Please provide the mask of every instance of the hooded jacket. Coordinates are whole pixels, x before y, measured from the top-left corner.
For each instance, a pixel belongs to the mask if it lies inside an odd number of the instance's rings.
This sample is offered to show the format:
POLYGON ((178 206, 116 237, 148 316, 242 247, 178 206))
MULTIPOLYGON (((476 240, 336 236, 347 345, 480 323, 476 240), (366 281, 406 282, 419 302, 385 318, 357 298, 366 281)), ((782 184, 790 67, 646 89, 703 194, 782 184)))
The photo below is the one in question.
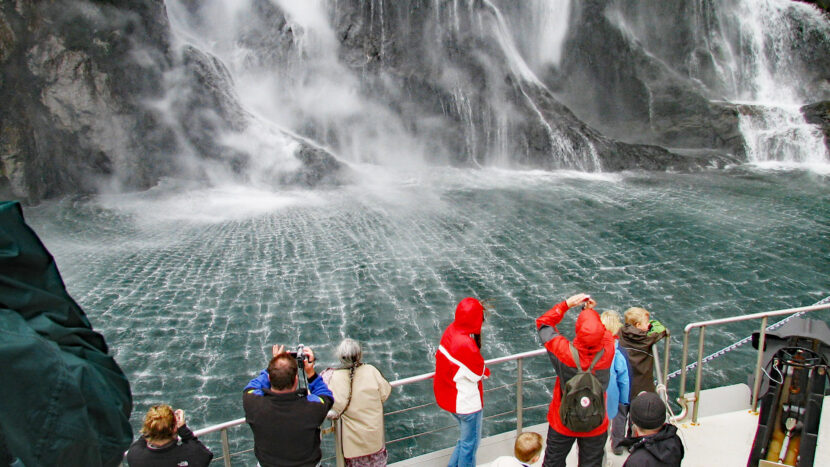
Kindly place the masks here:
POLYGON ((490 374, 489 369, 486 368, 479 348, 472 336, 480 334, 483 321, 483 308, 480 302, 473 298, 465 298, 457 305, 454 321, 446 329, 442 336, 436 356, 436 367, 433 385, 436 402, 442 409, 459 414, 468 414, 480 411, 483 407, 483 394, 482 379, 490 374))
POLYGON ((666 335, 665 327, 662 331, 654 332, 641 330, 630 324, 626 324, 620 330, 620 344, 627 352, 631 370, 630 378, 631 382, 629 398, 632 399, 642 391, 655 392, 656 388, 654 381, 654 358, 652 354, 652 346, 666 335))
MULTIPOLYGON (((562 396, 562 385, 577 373, 576 366, 570 350, 570 341, 558 332, 556 326, 562 319, 569 308, 565 300, 552 308, 536 320, 537 330, 546 348, 557 375, 554 385, 553 395, 548 414, 548 421, 552 429, 562 435, 574 437, 591 437, 599 435, 607 431, 608 420, 607 413, 601 425, 589 432, 575 432, 565 427, 560 419, 559 412, 562 396)), ((598 313, 592 309, 585 309, 580 312, 575 325, 575 337, 572 343, 578 352, 583 371, 588 368, 596 354, 602 348, 604 352, 594 367, 593 373, 607 390, 611 368, 614 358, 615 348, 614 339, 602 323, 598 313)))
POLYGON ((669 424, 664 424, 660 431, 652 435, 641 437, 633 437, 624 439, 619 445, 629 448, 630 454, 623 466, 636 467, 673 467, 680 466, 685 453, 682 442, 676 433, 678 428, 669 424))

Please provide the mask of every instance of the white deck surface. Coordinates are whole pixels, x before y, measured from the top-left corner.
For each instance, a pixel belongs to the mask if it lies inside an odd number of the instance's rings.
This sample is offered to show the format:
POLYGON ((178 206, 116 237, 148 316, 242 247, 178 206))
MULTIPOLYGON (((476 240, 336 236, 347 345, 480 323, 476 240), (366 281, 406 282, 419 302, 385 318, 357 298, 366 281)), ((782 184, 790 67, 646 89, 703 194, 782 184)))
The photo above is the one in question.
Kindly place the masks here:
MULTIPOLYGON (((686 453, 682 463, 683 467, 746 466, 757 428, 758 416, 749 411, 749 388, 742 384, 703 391, 701 395, 701 407, 699 422, 696 426, 690 423, 691 415, 684 421, 677 424, 679 435, 684 442, 686 453)), ((516 432, 509 432, 482 439, 477 456, 478 465, 485 466, 501 455, 511 455, 516 432)), ((824 399, 815 466, 830 466, 830 423, 823 422, 830 419, 830 395, 824 399)), ((433 467, 446 466, 452 452, 452 447, 390 465, 399 466, 418 466, 433 467)), ((628 455, 615 456, 606 445, 606 466, 620 467, 628 455)), ((548 428, 547 424, 525 427, 525 431, 535 431, 545 437, 548 428)), ((567 459, 567 466, 578 466, 575 444, 567 459)))

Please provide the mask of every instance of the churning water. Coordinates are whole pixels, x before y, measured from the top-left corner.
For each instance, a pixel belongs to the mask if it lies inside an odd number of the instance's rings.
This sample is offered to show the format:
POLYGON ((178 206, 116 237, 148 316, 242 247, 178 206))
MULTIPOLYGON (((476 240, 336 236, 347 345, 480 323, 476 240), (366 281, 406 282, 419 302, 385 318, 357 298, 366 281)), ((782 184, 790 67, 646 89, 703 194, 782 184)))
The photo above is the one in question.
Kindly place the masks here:
MULTIPOLYGON (((317 351, 323 367, 334 364, 333 349, 347 335, 363 342, 366 360, 378 366, 390 380, 431 371, 438 340, 460 298, 471 295, 486 300, 492 309, 485 324, 483 353, 486 359, 539 348, 533 319, 570 294, 587 291, 599 302, 598 309, 647 308, 674 333, 671 370, 679 366, 683 326, 691 321, 811 304, 828 295, 830 196, 826 177, 809 171, 781 171, 739 167, 723 171, 687 174, 629 173, 612 175, 434 168, 404 173, 375 168, 358 168, 365 181, 335 189, 272 193, 237 187, 201 189, 171 181, 149 192, 53 202, 25 210, 27 219, 54 255, 71 295, 81 304, 130 379, 135 402, 134 428, 152 403, 167 402, 188 411, 191 427, 200 427, 242 417, 241 389, 266 363, 271 344, 306 344, 317 351)), ((388 440, 453 424, 449 417, 429 408, 391 417, 387 421, 388 440)), ((729 355, 729 365, 712 364, 703 385, 746 381, 742 364, 754 362, 748 348, 729 355)), ((390 445, 392 460, 452 444, 452 431, 390 445)), ((550 395, 550 379, 526 386, 525 405, 542 405, 526 414, 526 423, 542 423, 550 395)), ((427 382, 395 390, 387 405, 387 411, 433 400, 427 382)), ((708 333, 707 351, 716 350, 754 331, 756 324, 739 324, 708 333)), ((512 410, 514 388, 487 393, 485 416, 512 410)), ((494 367, 489 389, 514 382, 515 364, 494 367)), ((524 370, 528 380, 551 375, 549 362, 539 359, 524 370)), ((516 417, 509 414, 487 424, 489 432, 508 430, 516 417)), ((231 434, 242 448, 250 445, 248 427, 231 434)), ((561 330, 572 333, 573 318, 567 315, 561 330)), ((219 451, 218 438, 206 437, 207 444, 219 451)))

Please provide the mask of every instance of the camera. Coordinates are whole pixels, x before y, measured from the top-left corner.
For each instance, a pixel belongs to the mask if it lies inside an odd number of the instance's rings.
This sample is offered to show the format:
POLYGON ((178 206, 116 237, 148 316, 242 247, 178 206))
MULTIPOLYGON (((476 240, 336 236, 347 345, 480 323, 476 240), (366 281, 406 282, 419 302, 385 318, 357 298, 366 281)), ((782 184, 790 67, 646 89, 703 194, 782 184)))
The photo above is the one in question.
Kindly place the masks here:
POLYGON ((297 347, 296 351, 289 351, 288 354, 299 362, 308 360, 308 356, 304 351, 304 345, 300 343, 297 347))

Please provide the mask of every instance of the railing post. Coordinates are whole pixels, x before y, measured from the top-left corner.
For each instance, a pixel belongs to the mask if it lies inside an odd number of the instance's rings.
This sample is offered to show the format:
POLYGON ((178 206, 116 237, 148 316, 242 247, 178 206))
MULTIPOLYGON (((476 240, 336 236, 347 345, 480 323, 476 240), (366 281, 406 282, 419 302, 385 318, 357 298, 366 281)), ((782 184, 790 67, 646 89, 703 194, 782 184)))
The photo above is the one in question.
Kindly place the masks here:
POLYGON ((684 333, 682 352, 682 357, 680 379, 680 386, 678 396, 678 403, 685 407, 687 403, 685 397, 688 356, 688 350, 690 329, 686 329, 684 333))
MULTIPOLYGON (((669 372, 670 343, 670 339, 671 335, 667 328, 667 334, 665 339, 665 344, 663 378, 664 378, 663 385, 667 384, 667 380, 669 372)), ((667 394, 668 392, 668 388, 666 388, 667 394)))
POLYGON ((341 442, 342 422, 340 416, 332 421, 333 434, 335 439, 335 444, 336 466, 339 467, 345 467, 345 460, 343 452, 343 447, 341 442))
POLYGON ((221 440, 223 452, 223 458, 225 467, 231 467, 230 451, 228 435, 226 427, 221 430, 221 440))
POLYGON ((522 433, 523 417, 523 359, 520 357, 517 361, 517 384, 516 388, 517 412, 517 436, 522 433))
POLYGON ((751 409, 753 412, 757 412, 756 407, 758 399, 758 392, 760 388, 760 384, 761 380, 760 376, 764 350, 766 330, 768 319, 766 316, 762 320, 758 348, 758 352, 754 376, 751 405, 751 409))
POLYGON ((698 415, 700 404, 700 397, 702 373, 703 361, 704 336, 706 327, 701 325, 699 339, 698 360, 696 374, 695 390, 694 399, 695 397, 692 419, 692 424, 697 424, 698 415))

